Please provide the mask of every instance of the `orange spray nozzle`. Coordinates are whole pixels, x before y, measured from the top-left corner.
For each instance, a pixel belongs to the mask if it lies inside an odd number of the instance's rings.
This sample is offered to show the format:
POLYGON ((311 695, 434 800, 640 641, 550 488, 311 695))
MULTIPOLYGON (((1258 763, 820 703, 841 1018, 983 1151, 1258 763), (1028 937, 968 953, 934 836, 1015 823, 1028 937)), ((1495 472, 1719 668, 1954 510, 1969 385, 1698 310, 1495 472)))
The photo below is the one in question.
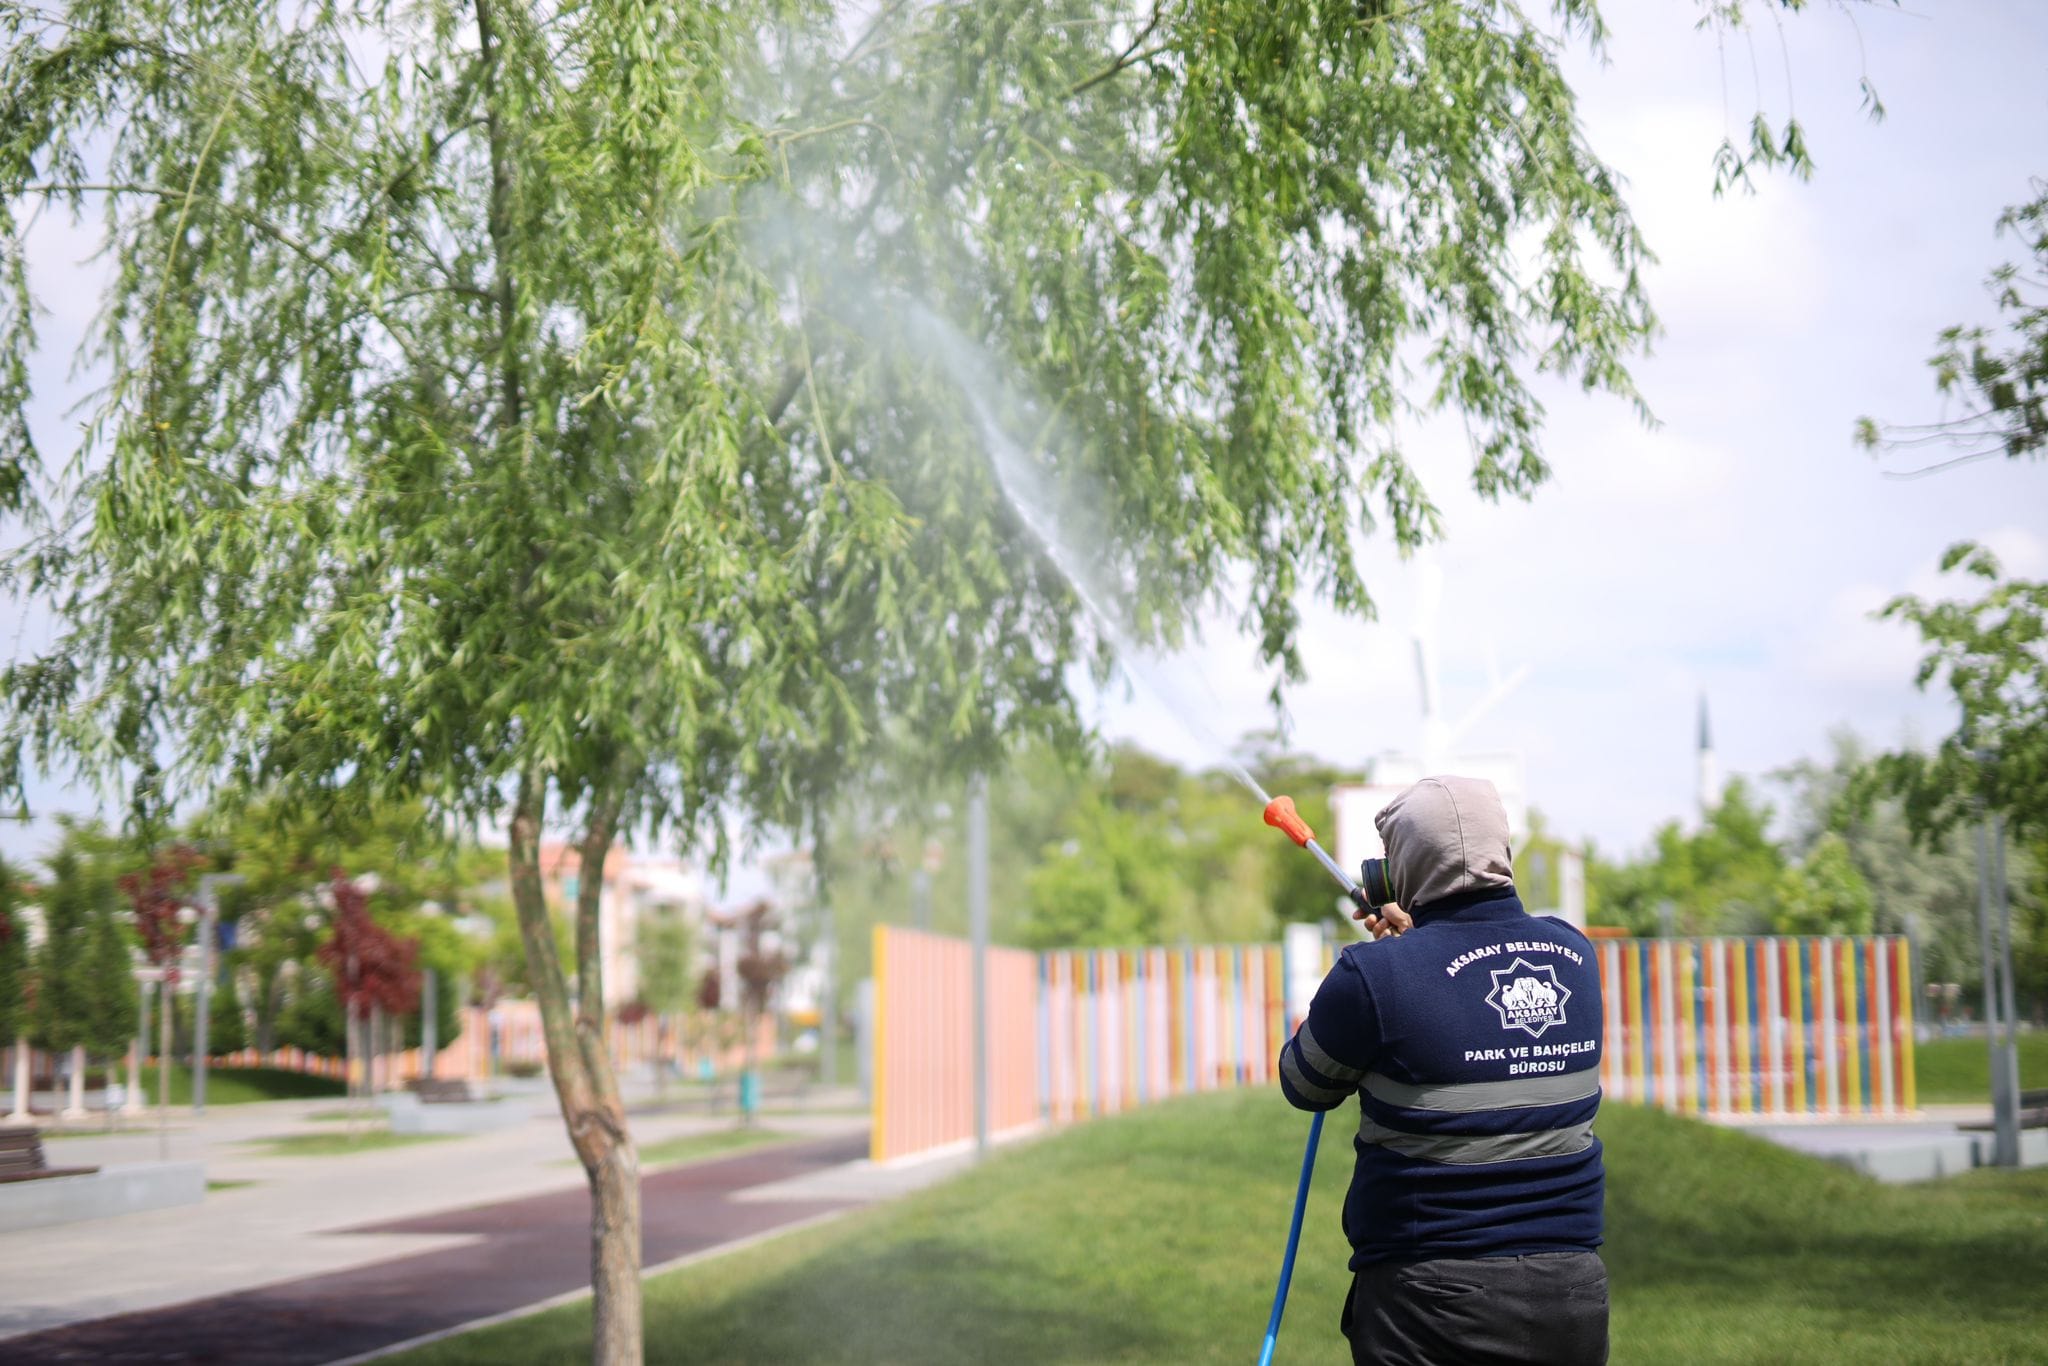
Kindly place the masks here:
POLYGON ((1264 809, 1264 820, 1266 824, 1282 831, 1298 846, 1306 847, 1315 837, 1313 832, 1297 811, 1291 797, 1283 795, 1272 799, 1264 809))

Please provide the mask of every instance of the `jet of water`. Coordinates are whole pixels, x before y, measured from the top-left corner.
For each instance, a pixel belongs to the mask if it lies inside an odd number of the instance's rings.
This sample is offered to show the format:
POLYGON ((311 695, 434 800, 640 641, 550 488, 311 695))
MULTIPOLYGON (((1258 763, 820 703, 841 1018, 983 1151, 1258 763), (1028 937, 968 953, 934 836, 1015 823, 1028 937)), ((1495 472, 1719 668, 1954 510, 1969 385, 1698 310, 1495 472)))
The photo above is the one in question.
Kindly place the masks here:
POLYGON ((1229 758, 1227 748, 1172 687, 1143 667, 1139 648, 1110 603, 1113 594, 1098 563, 1079 549, 1060 528, 1085 525, 1085 519, 1073 515, 1061 516, 1060 502, 1041 465, 998 421, 986 396, 1000 385, 979 345, 921 305, 910 304, 912 325, 932 342, 929 349, 969 404, 984 447, 1008 503, 1115 647, 1121 667, 1139 686, 1152 694, 1178 722, 1216 757, 1222 768, 1266 806, 1272 799, 1246 768, 1229 758))

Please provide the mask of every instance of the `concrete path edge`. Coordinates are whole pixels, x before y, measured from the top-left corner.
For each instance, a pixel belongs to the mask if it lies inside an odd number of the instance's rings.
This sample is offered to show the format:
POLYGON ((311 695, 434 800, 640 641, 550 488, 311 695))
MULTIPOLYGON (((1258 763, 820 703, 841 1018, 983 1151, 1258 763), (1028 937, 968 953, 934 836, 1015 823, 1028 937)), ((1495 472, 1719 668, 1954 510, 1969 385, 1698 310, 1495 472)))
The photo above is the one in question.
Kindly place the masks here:
MULTIPOLYGON (((359 1354, 331 1361, 327 1366, 355 1366, 386 1359, 482 1329, 528 1317, 591 1297, 592 1289, 586 1286, 558 1294, 523 1306, 482 1317, 359 1354)), ((642 1281, 697 1263, 706 1261, 838 1220, 855 1212, 856 1207, 829 1211, 693 1252, 642 1269, 642 1281)))

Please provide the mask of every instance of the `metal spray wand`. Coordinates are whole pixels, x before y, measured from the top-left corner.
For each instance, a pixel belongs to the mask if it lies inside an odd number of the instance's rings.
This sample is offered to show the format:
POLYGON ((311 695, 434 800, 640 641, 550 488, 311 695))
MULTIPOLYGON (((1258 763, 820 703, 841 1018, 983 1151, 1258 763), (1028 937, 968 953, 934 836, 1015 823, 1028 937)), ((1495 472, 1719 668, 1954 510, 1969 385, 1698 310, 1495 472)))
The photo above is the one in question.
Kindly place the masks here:
MULTIPOLYGON (((1290 1286, 1324 1115, 1320 1110, 1313 1116, 1301 1167, 1282 1267, 1259 1358, 1259 1366, 1270 1366, 1290 1286)), ((1371 909, 1359 887, 1316 841, 1313 831, 1299 815, 1291 798, 1283 795, 1272 799, 1264 809, 1264 822, 1286 834, 1294 843, 1312 853, 1363 911, 1371 909)))

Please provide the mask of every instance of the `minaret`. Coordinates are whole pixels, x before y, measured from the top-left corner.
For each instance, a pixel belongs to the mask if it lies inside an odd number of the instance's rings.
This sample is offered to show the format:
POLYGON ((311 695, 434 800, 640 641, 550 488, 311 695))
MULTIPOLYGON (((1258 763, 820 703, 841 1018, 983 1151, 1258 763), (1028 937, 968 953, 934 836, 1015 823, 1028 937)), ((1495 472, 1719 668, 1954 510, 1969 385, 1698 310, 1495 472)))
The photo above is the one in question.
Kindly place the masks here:
POLYGON ((1700 697, 1696 762, 1697 766, 1697 798, 1700 818, 1704 821, 1721 800, 1721 791, 1716 760, 1711 737, 1707 699, 1703 692, 1700 697))

